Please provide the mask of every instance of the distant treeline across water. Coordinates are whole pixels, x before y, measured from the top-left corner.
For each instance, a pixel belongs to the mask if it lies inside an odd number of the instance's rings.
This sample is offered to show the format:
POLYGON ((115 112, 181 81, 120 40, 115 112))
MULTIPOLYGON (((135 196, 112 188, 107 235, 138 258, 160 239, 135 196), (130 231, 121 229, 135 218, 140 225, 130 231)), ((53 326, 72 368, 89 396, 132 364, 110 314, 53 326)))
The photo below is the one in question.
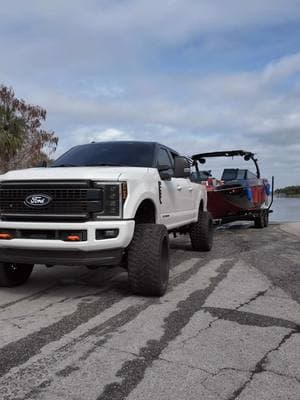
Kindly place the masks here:
POLYGON ((275 192, 276 196, 282 196, 300 197, 300 185, 296 185, 294 186, 288 186, 284 188, 276 189, 275 192))

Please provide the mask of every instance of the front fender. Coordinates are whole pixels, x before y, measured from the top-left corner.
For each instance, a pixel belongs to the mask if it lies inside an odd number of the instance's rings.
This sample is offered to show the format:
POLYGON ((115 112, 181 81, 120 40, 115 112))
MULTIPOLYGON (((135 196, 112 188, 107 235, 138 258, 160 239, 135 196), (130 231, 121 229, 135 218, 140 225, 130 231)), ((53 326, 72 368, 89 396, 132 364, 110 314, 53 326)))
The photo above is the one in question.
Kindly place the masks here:
POLYGON ((144 200, 151 200, 155 208, 155 212, 156 218, 158 212, 157 207, 158 191, 158 187, 156 192, 152 191, 145 187, 145 185, 141 183, 137 185, 129 185, 128 190, 128 196, 125 202, 123 212, 123 219, 134 219, 138 208, 144 200))

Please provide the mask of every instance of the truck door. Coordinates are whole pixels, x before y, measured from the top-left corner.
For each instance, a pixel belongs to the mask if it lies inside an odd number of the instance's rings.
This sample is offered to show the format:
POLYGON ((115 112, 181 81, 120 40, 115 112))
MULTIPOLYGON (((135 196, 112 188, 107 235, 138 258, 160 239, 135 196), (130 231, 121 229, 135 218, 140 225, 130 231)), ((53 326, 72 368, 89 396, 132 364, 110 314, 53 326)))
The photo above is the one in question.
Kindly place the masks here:
MULTIPOLYGON (((180 216, 180 222, 184 221, 189 222, 195 218, 195 206, 198 213, 198 208, 196 205, 196 198, 195 187, 191 181, 189 177, 185 178, 173 178, 176 183, 176 187, 178 192, 177 199, 177 206, 176 208, 178 213, 180 213, 179 218, 180 216)), ((170 152, 171 156, 173 165, 174 165, 174 159, 178 154, 170 152)))
POLYGON ((164 166, 169 166, 169 170, 164 170, 164 175, 169 175, 169 178, 164 178, 159 182, 160 188, 160 216, 161 222, 169 228, 169 229, 176 225, 177 217, 176 218, 177 206, 177 198, 178 194, 177 187, 175 180, 173 177, 174 170, 173 169, 173 164, 168 152, 164 147, 160 147, 158 151, 157 158, 157 167, 164 166))

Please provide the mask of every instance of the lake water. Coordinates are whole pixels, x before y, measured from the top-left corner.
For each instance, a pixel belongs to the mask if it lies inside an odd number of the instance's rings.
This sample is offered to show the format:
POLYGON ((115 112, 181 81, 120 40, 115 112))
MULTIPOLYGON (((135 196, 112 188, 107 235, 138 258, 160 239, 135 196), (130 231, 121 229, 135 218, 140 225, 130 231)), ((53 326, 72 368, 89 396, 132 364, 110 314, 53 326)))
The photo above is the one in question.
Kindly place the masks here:
POLYGON ((275 222, 300 222, 300 198, 275 197, 274 196, 274 201, 271 208, 274 212, 270 216, 270 221, 275 222))

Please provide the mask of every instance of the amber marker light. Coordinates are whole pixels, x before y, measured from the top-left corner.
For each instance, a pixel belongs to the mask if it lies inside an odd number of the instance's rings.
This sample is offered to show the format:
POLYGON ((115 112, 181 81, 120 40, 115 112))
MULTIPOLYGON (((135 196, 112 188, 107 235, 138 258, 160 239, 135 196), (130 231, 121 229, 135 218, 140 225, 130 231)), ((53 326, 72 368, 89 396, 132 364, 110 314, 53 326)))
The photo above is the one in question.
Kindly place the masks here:
POLYGON ((122 198, 123 203, 126 199, 128 194, 127 184, 126 182, 122 182, 121 186, 122 198))
POLYGON ((66 239, 68 241, 81 241, 81 239, 79 235, 68 235, 66 239))
POLYGON ((13 238, 11 234, 7 233, 0 233, 0 239, 7 240, 9 240, 13 238))

